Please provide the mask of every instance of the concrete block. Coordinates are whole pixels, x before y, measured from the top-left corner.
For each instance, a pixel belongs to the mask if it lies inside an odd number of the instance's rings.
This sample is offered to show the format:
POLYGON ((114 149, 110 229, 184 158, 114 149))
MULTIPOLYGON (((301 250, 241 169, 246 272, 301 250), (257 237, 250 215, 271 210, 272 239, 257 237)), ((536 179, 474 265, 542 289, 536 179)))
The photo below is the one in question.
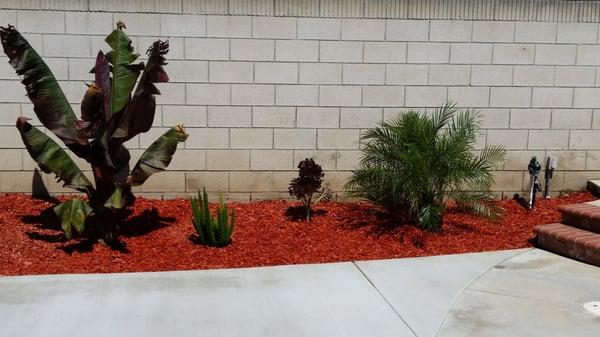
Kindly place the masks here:
POLYGON ((230 148, 235 149, 273 149, 273 129, 253 128, 234 128, 229 131, 230 135, 230 148))
POLYGON ((319 41, 290 40, 277 40, 275 44, 275 60, 280 61, 312 62, 318 61, 319 57, 319 41))
MULTIPOLYGON (((65 80, 69 79, 68 74, 69 67, 68 66, 68 59, 64 58, 54 58, 46 57, 43 59, 52 72, 57 80, 65 80)), ((11 77, 8 79, 12 79, 16 77, 16 74, 13 72, 11 77)))
POLYGON ((482 127, 485 129, 504 129, 509 127, 510 113, 510 109, 482 109, 480 119, 481 117, 482 127))
POLYGON ((77 12, 65 12, 66 32, 68 34, 103 34, 101 33, 109 34, 114 29, 113 25, 112 14, 110 13, 77 12))
POLYGON ((463 107, 469 108, 480 107, 485 107, 489 106, 489 88, 487 87, 452 86, 453 87, 448 87, 448 100, 455 102, 458 106, 463 107))
MULTIPOLYGON (((596 150, 599 148, 600 140, 600 130, 571 130, 570 135, 569 149, 586 150, 596 150)), ((568 134, 569 130, 557 130, 562 131, 568 134)))
POLYGON ((188 59, 213 60, 229 60, 229 41, 225 39, 190 38, 186 38, 184 42, 185 48, 185 58, 188 59))
POLYGON ((128 35, 136 35, 145 36, 149 35, 156 36, 160 35, 160 15, 155 14, 143 13, 145 14, 137 13, 114 13, 114 22, 122 21, 128 26, 126 31, 128 35))
POLYGON ((406 63, 406 52, 407 48, 406 43, 400 42, 365 42, 364 47, 364 63, 406 63))
POLYGON ((252 126, 257 127, 280 127, 291 128, 295 126, 296 120, 296 109, 293 107, 253 107, 252 116, 252 126))
POLYGON ((429 65, 429 85, 468 85, 470 82, 470 67, 466 65, 429 65))
POLYGON ((533 88, 532 106, 537 107, 566 108, 572 106, 573 98, 573 88, 533 88))
POLYGON ((350 177, 353 173, 346 171, 333 171, 331 172, 326 172, 323 182, 323 185, 328 185, 335 192, 339 192, 344 191, 344 186, 346 182, 350 177))
POLYGON ((455 21, 431 20, 430 24, 429 41, 443 41, 462 42, 471 41, 471 36, 473 28, 472 21, 461 21, 457 20, 455 21))
MULTIPOLYGON (((600 170, 600 151, 586 151, 585 169, 588 170, 600 170)), ((567 152, 571 152, 573 151, 569 151, 567 152)))
POLYGON ((9 23, 12 24, 16 26, 17 20, 17 11, 13 10, 0 9, 0 22, 2 22, 4 26, 5 25, 9 23))
POLYGON ((450 43, 432 43, 412 42, 408 43, 407 50, 407 63, 448 63, 450 58, 450 43))
POLYGON ((255 83, 298 83, 298 64, 294 63, 262 63, 255 63, 255 83))
POLYGON ((22 33, 22 35, 38 53, 41 55, 43 54, 43 46, 42 39, 43 35, 41 34, 22 33))
POLYGON ((504 191, 508 190, 517 191, 521 191, 523 188, 523 175, 522 171, 494 171, 494 183, 490 190, 493 191, 504 191))
POLYGON ((169 165, 168 170, 173 171, 194 171, 205 170, 206 166, 206 154, 204 150, 197 150, 179 149, 175 154, 172 161, 169 165))
POLYGON ((514 66, 513 85, 518 86, 554 86, 554 67, 550 66, 514 66))
POLYGON ((569 148, 569 130, 529 130, 529 136, 528 149, 547 150, 554 149, 561 150, 569 148))
POLYGON ((425 20, 396 20, 388 19, 386 22, 386 40, 391 41, 427 41, 429 37, 429 21, 425 20))
POLYGON ((360 131, 357 129, 319 129, 317 136, 317 149, 334 149, 338 150, 345 149, 359 149, 359 143, 360 131))
POLYGON ((531 88, 525 87, 492 87, 490 95, 490 107, 529 107, 531 103, 531 88))
POLYGON ((274 129, 274 149, 316 149, 316 129, 274 129))
POLYGON ((250 150, 207 150, 207 170, 218 171, 243 170, 250 170, 250 150))
POLYGON ((344 64, 343 67, 343 84, 384 84, 385 80, 385 65, 381 64, 344 64))
POLYGON ((222 192, 229 191, 229 172, 185 172, 186 180, 186 192, 195 192, 200 191, 204 188, 209 192, 222 192))
MULTIPOLYGON (((312 158, 321 166, 323 170, 335 170, 337 154, 337 151, 333 150, 294 150, 294 162, 296 165, 301 161, 307 158, 312 158)), ((293 175, 297 175, 295 171, 293 175)), ((289 185, 289 179, 288 182, 289 185)))
POLYGON ((299 66, 299 82, 303 84, 341 84, 342 78, 342 64, 324 63, 301 63, 299 66))
POLYGON ((600 176, 600 172, 596 171, 567 171, 565 173, 564 184, 563 188, 567 190, 576 191, 585 191, 587 181, 592 179, 596 179, 600 176))
POLYGON ((404 87, 400 86, 369 86, 363 88, 363 106, 384 107, 395 107, 404 105, 404 87))
POLYGON ((231 47, 230 56, 232 60, 255 61, 270 61, 274 60, 274 55, 275 53, 273 40, 250 40, 234 39, 230 41, 231 47))
POLYGON ((487 137, 486 144, 503 145, 506 149, 510 150, 517 149, 527 149, 528 137, 528 130, 505 130, 499 129, 497 130, 487 130, 487 137))
POLYGON ((361 106, 361 87, 355 86, 320 86, 319 91, 319 105, 324 106, 361 106))
POLYGON ((493 57, 493 64, 534 64, 534 55, 535 45, 531 44, 494 44, 493 57))
POLYGON ((213 83, 252 83, 254 79, 254 66, 252 62, 238 62, 216 61, 211 61, 209 64, 209 81, 213 83))
MULTIPOLYGON (((156 97, 156 102, 158 105, 169 104, 186 104, 186 84, 182 83, 161 83, 157 85, 157 87, 161 94, 156 97)), ((82 90, 77 96, 77 102, 80 101, 84 94, 85 86, 79 86, 82 90)))
POLYGON ((234 192, 269 192, 273 190, 273 183, 272 172, 231 172, 229 177, 230 181, 229 191, 234 192))
POLYGON ((207 127, 207 110, 206 106, 177 105, 166 105, 162 107, 162 118, 163 126, 173 126, 181 123, 187 127, 207 127))
POLYGON ((197 61, 187 60, 185 61, 169 61, 167 68, 166 66, 169 76, 169 82, 173 83, 204 82, 208 81, 208 61, 197 61))
POLYGON ((556 41, 557 29, 557 22, 516 22, 515 33, 515 42, 538 43, 552 43, 556 41))
POLYGON ((515 37, 515 23, 508 21, 474 21, 473 24, 473 33, 472 40, 479 42, 513 42, 515 37))
POLYGON ((252 20, 252 34, 254 38, 268 38, 291 39, 296 38, 296 18, 290 17, 253 17, 252 20))
POLYGON ((598 23, 566 22, 559 22, 557 32, 557 43, 584 44, 596 44, 598 37, 598 23))
POLYGON ((363 56, 363 42, 343 41, 320 41, 320 62, 344 62, 351 63, 362 62, 363 56))
POLYGON ((552 123, 551 128, 556 129, 590 129, 592 125, 592 109, 552 109, 552 123))
POLYGON ((503 168, 505 170, 511 170, 515 171, 526 170, 529 162, 532 156, 536 156, 540 162, 545 158, 545 151, 512 151, 507 151, 503 168))
POLYGON ((314 106, 318 105, 318 98, 319 94, 317 85, 276 85, 276 104, 279 105, 302 106, 314 106))
POLYGON ((536 47, 536 52, 535 63, 538 64, 561 65, 574 65, 576 62, 577 46, 571 45, 538 44, 536 47))
POLYGON ((229 84, 195 84, 191 83, 189 84, 185 84, 186 99, 185 104, 210 105, 227 105, 231 103, 231 99, 230 95, 231 89, 229 84))
POLYGON ((386 84, 425 85, 427 84, 428 78, 428 65, 417 65, 395 64, 391 64, 386 66, 386 84))
POLYGON ((573 107, 578 108, 597 108, 600 104, 600 88, 574 88, 574 94, 573 107))
POLYGON ((340 115, 340 128, 371 128, 382 122, 383 116, 383 108, 341 108, 340 115))
MULTIPOLYGON (((25 171, 5 171, 0 173, 0 190, 5 193, 19 192, 26 193, 32 193, 32 183, 33 173, 25 171)), ((42 172, 41 174, 45 176, 42 172)))
POLYGON ((341 20, 332 18, 299 18, 296 19, 298 24, 297 33, 298 39, 331 40, 338 40, 341 36, 341 20))
POLYGON ((406 96, 405 105, 409 107, 437 107, 443 105, 447 100, 447 87, 437 86, 414 86, 416 87, 406 86, 406 96))
POLYGON ((600 65, 600 46, 596 45, 577 45, 577 52, 576 65, 600 65))
POLYGON ((65 33, 65 13, 58 11, 55 12, 51 11, 17 11, 17 21, 11 23, 16 24, 18 21, 18 30, 23 33, 65 33))
POLYGON ((340 109, 338 108, 312 107, 297 107, 297 127, 302 128, 339 128, 340 109))
POLYGON ((555 72, 555 86, 564 86, 575 87, 579 86, 584 87, 593 87, 596 76, 596 68, 587 66, 557 66, 555 72))
POLYGON ((551 109, 511 109, 510 122, 510 129, 550 129, 551 113, 551 109))
POLYGON ((345 171, 349 171, 357 169, 359 166, 360 157, 361 157, 363 152, 354 150, 340 150, 342 151, 337 151, 337 155, 336 170, 345 171))
POLYGON ((251 37, 252 27, 252 18, 248 16, 207 16, 207 36, 212 37, 242 38, 247 38, 251 37))
POLYGON ((386 27, 385 26, 385 21, 376 19, 342 19, 341 35, 341 39, 346 40, 373 41, 384 40, 386 27))
POLYGON ((251 170, 292 170, 295 166, 293 162, 293 150, 251 150, 251 155, 250 166, 251 170))
POLYGON ((558 158, 558 170, 586 170, 586 157, 589 152, 583 151, 547 151, 545 156, 549 157, 553 156, 558 158))
POLYGON ((251 127, 251 116, 252 112, 250 107, 218 106, 208 106, 208 123, 209 127, 251 127))
POLYGON ((53 57, 91 57, 90 52, 91 48, 89 36, 79 35, 43 35, 43 42, 44 46, 43 51, 43 55, 53 57))
POLYGON ((175 37, 173 36, 190 37, 202 37, 206 36, 207 19, 206 16, 200 15, 174 15, 164 14, 160 16, 160 34, 164 36, 175 37))
MULTIPOLYGON (((72 59, 62 58, 58 60, 63 60, 69 62, 66 68, 68 71, 68 79, 73 80, 81 80, 85 81, 90 82, 94 80, 94 75, 90 73, 90 71, 94 65, 94 60, 90 58, 74 58, 72 59)), ((54 74, 54 70, 52 67, 51 69, 54 74)))
POLYGON ((457 64, 490 64, 492 61, 492 56, 493 44, 489 43, 452 43, 450 53, 450 63, 457 64))
MULTIPOLYGON (((17 118, 21 116, 21 108, 20 104, 16 103, 0 103, 0 125, 10 126, 14 127, 17 118)), ((29 111, 25 114, 28 115, 29 111)), ((33 111, 31 113, 33 116, 33 111)))
POLYGON ((245 84, 231 84, 231 105, 273 105, 275 101, 275 89, 274 85, 245 84))
POLYGON ((190 136, 185 142, 185 149, 225 149, 229 148, 229 129, 216 128, 187 128, 186 131, 190 136))
POLYGON ((158 192, 162 193, 169 192, 185 192, 185 172, 164 171, 153 175, 142 185, 138 187, 134 187, 134 192, 158 192))
POLYGON ((594 109, 592 115, 592 129, 599 129, 600 127, 600 110, 598 110, 594 109))
POLYGON ((8 171, 12 170, 19 171, 23 169, 23 155, 29 156, 29 153, 23 153, 24 151, 20 149, 0 149, 0 157, 4 159, 0 163, 0 170, 4 171, 8 171))
POLYGON ((0 85, 3 90, 0 90, 0 102, 5 103, 29 102, 29 101, 26 95, 26 90, 20 82, 16 80, 4 80, 0 81, 0 85))

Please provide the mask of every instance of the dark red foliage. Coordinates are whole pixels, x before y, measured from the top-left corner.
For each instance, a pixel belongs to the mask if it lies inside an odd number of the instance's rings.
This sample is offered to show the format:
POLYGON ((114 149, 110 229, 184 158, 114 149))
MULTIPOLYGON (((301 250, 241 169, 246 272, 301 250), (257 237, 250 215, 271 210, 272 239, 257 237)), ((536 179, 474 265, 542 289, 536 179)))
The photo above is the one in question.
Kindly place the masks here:
POLYGON ((133 207, 133 213, 122 233, 127 252, 112 250, 99 244, 89 245, 75 241, 65 241, 57 224, 52 222, 51 212, 45 212, 53 203, 34 199, 28 196, 13 194, 0 196, 0 275, 153 271, 243 267, 306 263, 316 263, 435 255, 520 248, 530 246, 534 225, 556 222, 561 219, 556 206, 594 200, 589 193, 575 193, 565 197, 539 200, 538 208, 531 211, 523 209, 512 200, 501 201, 500 205, 507 210, 505 216, 495 223, 476 217, 459 213, 451 209, 445 217, 442 231, 438 233, 425 232, 412 226, 402 226, 380 219, 367 203, 343 203, 331 202, 315 204, 313 222, 293 221, 285 217, 286 208, 297 204, 284 201, 270 201, 229 204, 236 211, 236 224, 232 244, 225 248, 210 248, 194 243, 189 200, 182 199, 163 201, 138 199, 133 207))

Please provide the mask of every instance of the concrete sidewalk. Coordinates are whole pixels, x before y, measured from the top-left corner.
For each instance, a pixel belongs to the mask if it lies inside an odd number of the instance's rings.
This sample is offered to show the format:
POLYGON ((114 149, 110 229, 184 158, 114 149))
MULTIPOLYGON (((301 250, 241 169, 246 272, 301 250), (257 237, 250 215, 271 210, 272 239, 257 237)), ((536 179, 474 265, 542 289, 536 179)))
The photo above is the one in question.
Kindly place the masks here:
POLYGON ((600 319, 585 312, 580 305, 586 302, 600 300, 600 269, 535 249, 417 258, 345 263, 220 270, 149 273, 0 277, 0 336, 107 336, 242 336, 246 337, 291 336, 355 336, 359 337, 402 336, 432 337, 459 336, 485 337, 490 336, 600 336, 600 319))

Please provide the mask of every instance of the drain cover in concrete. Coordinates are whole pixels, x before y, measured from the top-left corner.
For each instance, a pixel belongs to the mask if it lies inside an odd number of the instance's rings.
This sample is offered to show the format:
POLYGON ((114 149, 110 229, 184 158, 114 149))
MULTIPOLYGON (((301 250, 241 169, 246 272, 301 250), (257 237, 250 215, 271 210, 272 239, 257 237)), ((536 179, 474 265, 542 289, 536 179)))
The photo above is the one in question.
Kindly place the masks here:
POLYGON ((590 302, 583 304, 583 308, 589 313, 595 316, 596 316, 600 317, 600 301, 596 301, 594 302, 590 302))

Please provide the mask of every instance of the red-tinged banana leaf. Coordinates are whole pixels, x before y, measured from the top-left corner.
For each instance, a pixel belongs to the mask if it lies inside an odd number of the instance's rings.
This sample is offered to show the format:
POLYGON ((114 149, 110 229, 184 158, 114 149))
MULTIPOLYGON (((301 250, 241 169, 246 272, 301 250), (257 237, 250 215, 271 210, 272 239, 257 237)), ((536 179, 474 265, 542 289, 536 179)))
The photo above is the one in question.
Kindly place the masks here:
POLYGON ((135 198, 131 191, 131 186, 127 185, 123 185, 121 186, 117 186, 114 191, 112 195, 107 199, 104 205, 106 207, 117 209, 122 209, 127 207, 133 205, 135 198))
POLYGON ((154 42, 147 52, 149 57, 134 94, 124 113, 121 117, 112 137, 123 143, 141 133, 146 132, 152 127, 156 107, 155 96, 160 94, 154 83, 168 82, 169 78, 162 66, 166 64, 164 55, 168 53, 169 49, 169 42, 159 40, 154 42))
POLYGON ((38 164, 41 170, 46 173, 54 173, 58 179, 64 182, 64 186, 83 192, 89 192, 93 186, 64 150, 55 142, 45 134, 27 122, 26 118, 20 117, 17 121, 17 127, 21 135, 23 141, 30 155, 38 164))
POLYGON ((103 99, 103 107, 102 112, 104 116, 104 120, 108 121, 111 115, 111 82, 110 73, 111 69, 107 58, 100 50, 97 55, 96 62, 93 70, 92 71, 95 75, 95 82, 96 86, 100 89, 103 99))
POLYGON ((144 67, 143 63, 133 64, 139 55, 134 53, 132 42, 122 29, 126 27, 120 21, 116 28, 105 40, 112 49, 106 56, 112 67, 112 78, 110 98, 111 98, 111 105, 110 112, 106 114, 107 120, 126 107, 130 99, 130 94, 141 71, 144 67))
POLYGON ((137 186, 143 184, 152 174, 163 171, 168 167, 176 150, 178 142, 182 142, 186 140, 188 136, 182 126, 179 125, 172 128, 160 137, 144 152, 129 176, 128 181, 132 186, 137 186))
POLYGON ((91 207, 84 201, 79 199, 71 199, 54 207, 54 211, 60 220, 61 221, 61 225, 66 237, 70 239, 73 234, 73 230, 80 234, 82 234, 85 228, 85 222, 87 217, 92 211, 91 207))
POLYGON ((103 113, 103 96, 100 88, 93 82, 88 88, 82 100, 81 107, 81 116, 82 120, 76 120, 75 125, 79 133, 79 137, 87 139, 96 138, 96 130, 98 129, 103 113))
MULTIPOLYGON (((5 27, 0 27, 0 40, 11 65, 15 69, 17 74, 23 76, 22 82, 25 86, 29 98, 33 104, 35 113, 44 126, 60 138, 69 147, 74 144, 84 144, 88 141, 79 138, 75 125, 76 117, 64 94, 51 71, 39 55, 19 32, 12 25, 5 27)), ((78 154, 82 152, 73 150, 78 154)))

